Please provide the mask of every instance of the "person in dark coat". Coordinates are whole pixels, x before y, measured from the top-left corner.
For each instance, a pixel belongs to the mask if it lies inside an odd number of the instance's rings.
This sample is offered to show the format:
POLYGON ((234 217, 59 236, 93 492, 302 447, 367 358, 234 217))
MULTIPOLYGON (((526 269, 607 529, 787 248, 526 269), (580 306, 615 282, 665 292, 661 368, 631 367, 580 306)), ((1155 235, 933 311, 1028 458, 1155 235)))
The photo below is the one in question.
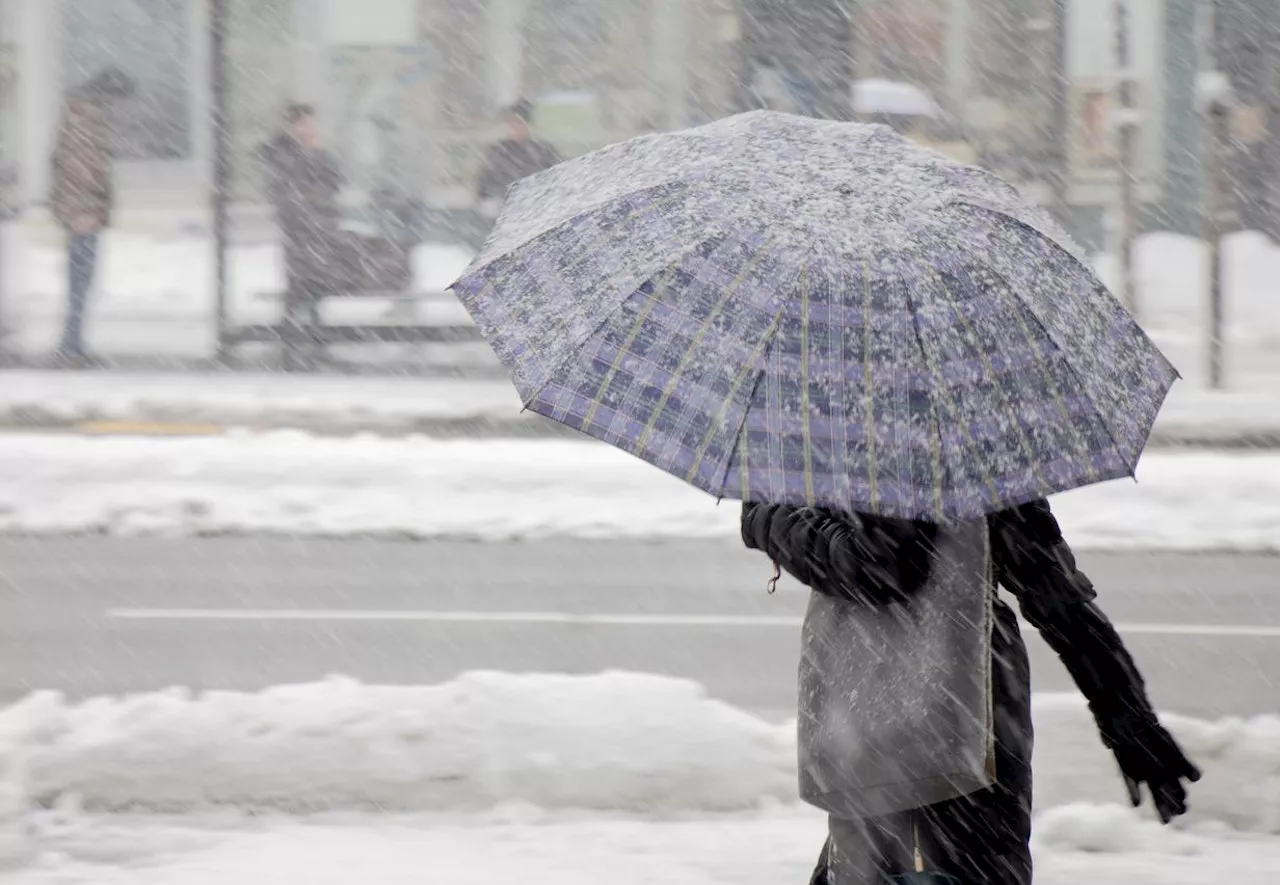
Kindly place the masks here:
MULTIPOLYGON (((1079 569, 1047 501, 1039 500, 988 517, 995 582, 1014 595, 1024 618, 1037 629, 1065 665, 1088 703, 1105 745, 1113 752, 1133 805, 1140 805, 1144 784, 1163 823, 1187 812, 1185 783, 1201 776, 1157 718, 1138 670, 1112 623, 1096 604, 1094 586, 1079 569)), ((992 641, 996 784, 985 790, 921 809, 920 848, 932 867, 967 884, 1026 885, 1031 883, 1032 726, 1029 658, 1012 608, 997 599, 992 641)), ((885 605, 904 598, 927 579, 934 525, 782 505, 744 504, 741 527, 746 547, 766 552, 775 565, 819 593, 856 604, 885 605)), ((832 821, 830 835, 810 885, 826 885, 833 852, 854 852, 891 858, 901 847, 882 844, 885 835, 902 829, 869 821, 832 821)), ((888 877, 910 870, 884 869, 888 877)))
POLYGON ((51 213, 67 234, 68 306, 57 359, 72 365, 91 362, 84 349, 83 330, 88 298, 95 277, 99 240, 102 231, 110 224, 114 202, 108 116, 113 102, 134 95, 136 87, 132 79, 115 68, 104 70, 81 87, 69 100, 60 121, 52 161, 51 213))
POLYGON ((479 182, 477 195, 483 212, 490 218, 495 218, 508 188, 517 181, 556 165, 562 161, 555 149, 549 144, 533 137, 530 127, 532 105, 522 98, 506 110, 505 117, 508 132, 506 137, 492 146, 487 152, 479 182))
POLYGON ((315 110, 308 104, 291 104, 285 111, 284 130, 261 149, 260 155, 266 170, 266 193, 274 209, 283 238, 287 282, 284 309, 285 345, 291 366, 300 364, 302 346, 314 343, 319 300, 335 287, 343 254, 343 246, 337 197, 345 181, 336 159, 321 146, 315 110))

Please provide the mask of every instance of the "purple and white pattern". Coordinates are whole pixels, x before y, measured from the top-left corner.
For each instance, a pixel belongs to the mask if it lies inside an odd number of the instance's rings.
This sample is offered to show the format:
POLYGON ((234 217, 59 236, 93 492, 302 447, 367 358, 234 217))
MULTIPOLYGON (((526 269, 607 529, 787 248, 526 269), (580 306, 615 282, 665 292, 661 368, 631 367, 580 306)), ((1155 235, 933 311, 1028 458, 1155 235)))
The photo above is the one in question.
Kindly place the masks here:
POLYGON ((510 372, 528 408, 621 448, 719 497, 829 506, 934 521, 970 518, 1048 494, 1131 474, 1176 372, 1085 264, 1083 254, 1044 212, 1025 203, 1011 186, 982 170, 960 166, 881 127, 823 121, 761 110, 680 133, 642 137, 573 160, 514 186, 494 233, 454 289, 510 372))

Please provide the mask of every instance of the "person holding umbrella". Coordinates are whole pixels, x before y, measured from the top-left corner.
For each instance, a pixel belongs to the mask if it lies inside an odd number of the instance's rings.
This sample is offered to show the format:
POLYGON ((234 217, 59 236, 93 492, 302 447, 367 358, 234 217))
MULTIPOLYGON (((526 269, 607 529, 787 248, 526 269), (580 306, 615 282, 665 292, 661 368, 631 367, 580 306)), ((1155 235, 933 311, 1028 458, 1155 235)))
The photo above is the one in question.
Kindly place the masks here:
MULTIPOLYGON (((1134 806, 1140 804, 1140 786, 1147 786, 1160 819, 1166 823, 1187 811, 1185 782, 1201 776, 1157 718, 1140 675, 1114 626, 1098 607, 1092 583, 1079 569, 1046 500, 1039 500, 987 517, 994 580, 1016 596, 1022 613, 1058 655, 1087 699, 1106 746, 1114 753, 1134 806)), ((915 861, 907 852, 914 842, 929 861, 963 883, 1023 885, 1031 882, 1031 724, 1029 662, 1013 610, 996 600, 991 659, 994 711, 995 781, 990 787, 904 813, 859 819, 832 818, 831 834, 811 883, 871 882, 890 877, 915 861)), ((886 607, 908 602, 928 578, 935 550, 937 526, 806 507, 745 504, 741 529, 746 547, 766 552, 774 563, 819 594, 849 605, 886 607)))
POLYGON ((506 367, 528 408, 637 456, 715 496, 743 501, 743 539, 812 588, 799 671, 799 796, 829 814, 829 839, 813 881, 831 885, 897 882, 1023 885, 1030 882, 1031 727, 1027 660, 1012 611, 995 597, 1003 585, 1066 663, 1086 697, 1135 803, 1145 783, 1164 822, 1186 811, 1185 784, 1200 775, 1156 718, 1137 670, 1075 563, 1045 500, 1055 493, 1133 475, 1157 413, 1178 374, 1101 282, 1066 233, 1003 180, 913 144, 890 129, 756 111, 683 132, 643 137, 585 155, 516 185, 486 247, 453 287, 506 367))

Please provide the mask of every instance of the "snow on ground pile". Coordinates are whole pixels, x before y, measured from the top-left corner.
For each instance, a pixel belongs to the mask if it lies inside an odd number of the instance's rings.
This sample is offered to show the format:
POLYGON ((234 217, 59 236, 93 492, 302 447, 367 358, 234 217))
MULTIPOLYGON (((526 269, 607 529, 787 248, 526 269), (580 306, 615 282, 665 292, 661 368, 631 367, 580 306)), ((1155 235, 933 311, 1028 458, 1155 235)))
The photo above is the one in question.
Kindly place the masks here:
POLYGON ((0 387, 0 421, 26 425, 55 422, 120 421, 182 421, 234 426, 320 426, 329 431, 369 430, 401 431, 432 420, 472 420, 509 421, 519 418, 522 405, 514 388, 504 379, 485 382, 413 378, 262 373, 177 374, 117 372, 59 372, 13 370, 5 372, 0 387))
MULTIPOLYGON (((565 536, 588 538, 738 538, 738 506, 722 503, 604 444, 557 440, 325 439, 294 432, 241 433, 218 437, 190 438, 81 437, 72 435, 0 434, 0 532, 58 532, 87 531, 123 534, 279 533, 324 536, 450 537, 495 540, 565 536)), ((1280 452, 1151 452, 1140 461, 1137 484, 1125 479, 1055 497, 1055 508, 1074 546, 1096 549, 1222 549, 1280 551, 1280 452)))
POLYGON ((0 714, 0 746, 7 757, 22 760, 28 796, 45 804, 64 794, 77 794, 90 806, 190 809, 207 803, 300 810, 373 807, 406 811, 475 809, 513 800, 546 807, 669 811, 743 809, 765 801, 785 801, 796 793, 791 729, 777 727, 708 697, 695 683, 646 675, 611 673, 589 678, 472 673, 442 685, 410 688, 365 686, 342 678, 311 685, 277 687, 259 694, 213 692, 196 697, 179 691, 66 705, 53 694, 37 694, 0 714))
MULTIPOLYGON (((340 679, 249 694, 217 692, 196 696, 177 691, 69 705, 53 694, 38 694, 0 713, 0 749, 11 784, 20 785, 29 802, 47 805, 72 795, 89 808, 191 809, 214 805, 306 811, 375 807, 400 812, 473 812, 505 803, 526 803, 544 809, 585 809, 661 813, 746 810, 794 802, 796 791, 794 726, 775 726, 705 696, 695 683, 650 675, 610 673, 589 677, 472 673, 438 686, 374 687, 340 679)), ((1193 789, 1191 822, 1215 821, 1240 831, 1280 835, 1280 717, 1208 722, 1169 716, 1168 723, 1206 775, 1193 789)), ((1037 808, 1123 801, 1124 787, 1084 705, 1074 697, 1038 696, 1035 705, 1037 808)))

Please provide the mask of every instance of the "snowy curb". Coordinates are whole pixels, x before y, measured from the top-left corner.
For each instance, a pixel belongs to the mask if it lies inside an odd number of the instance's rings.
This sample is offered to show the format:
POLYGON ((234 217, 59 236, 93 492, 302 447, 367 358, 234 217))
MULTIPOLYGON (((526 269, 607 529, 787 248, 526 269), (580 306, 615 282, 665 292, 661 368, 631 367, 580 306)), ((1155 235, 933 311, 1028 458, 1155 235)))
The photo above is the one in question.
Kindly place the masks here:
MULTIPOLYGON (((585 438, 560 424, 523 410, 519 398, 506 378, 451 380, 387 376, 285 375, 266 373, 158 373, 136 372, 69 373, 11 370, 0 373, 0 430, 67 430, 89 432, 126 431, 165 433, 177 426, 219 433, 240 429, 262 431, 297 430, 320 435, 347 436, 368 433, 391 437, 420 434, 438 438, 465 436, 488 438, 568 438, 581 441, 585 438)), ((1176 387, 1154 428, 1150 445, 1157 448, 1280 448, 1280 397, 1261 392, 1214 392, 1176 387)))
MULTIPOLYGON (((17 807, 71 802, 86 809, 186 811, 222 806, 300 812, 374 809, 391 812, 479 812, 514 802, 544 809, 629 812, 663 817, 693 812, 731 812, 794 805, 796 790, 794 725, 776 726, 706 696, 698 684, 659 676, 616 672, 590 676, 471 673, 435 687, 377 687, 337 678, 321 683, 278 687, 256 694, 173 691, 68 704, 55 694, 40 693, 0 712, 0 768, 12 813, 17 807)), ((1165 720, 1206 775, 1193 789, 1191 822, 1214 821, 1248 833, 1280 834, 1280 716, 1212 723, 1169 715, 1165 720)), ((1046 694, 1035 698, 1037 806, 1041 811, 1075 803, 1115 803, 1124 789, 1081 698, 1046 694)))
MULTIPOLYGON (((0 533, 200 536, 220 533, 500 541, 561 537, 592 539, 718 539, 737 544, 739 507, 730 501, 722 503, 609 446, 556 440, 503 441, 366 438, 337 439, 282 432, 179 439, 32 434, 0 435, 0 533)), ((1280 453, 1148 453, 1138 467, 1139 482, 1121 480, 1056 496, 1053 505, 1074 547, 1100 550, 1193 550, 1280 551, 1280 453)))

